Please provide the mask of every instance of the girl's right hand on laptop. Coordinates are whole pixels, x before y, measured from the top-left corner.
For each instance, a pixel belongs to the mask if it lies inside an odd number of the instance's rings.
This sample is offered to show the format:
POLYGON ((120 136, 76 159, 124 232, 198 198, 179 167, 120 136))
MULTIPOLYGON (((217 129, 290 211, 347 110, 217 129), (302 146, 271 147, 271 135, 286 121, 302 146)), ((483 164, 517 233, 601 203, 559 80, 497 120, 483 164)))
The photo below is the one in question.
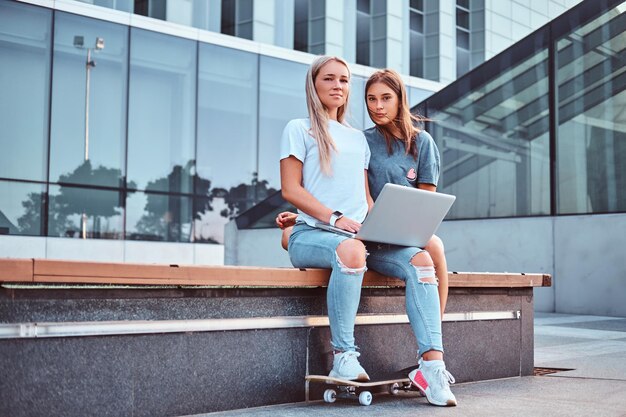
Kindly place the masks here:
POLYGON ((335 222, 335 227, 351 232, 356 233, 360 230, 361 226, 359 222, 344 216, 343 216, 335 222))

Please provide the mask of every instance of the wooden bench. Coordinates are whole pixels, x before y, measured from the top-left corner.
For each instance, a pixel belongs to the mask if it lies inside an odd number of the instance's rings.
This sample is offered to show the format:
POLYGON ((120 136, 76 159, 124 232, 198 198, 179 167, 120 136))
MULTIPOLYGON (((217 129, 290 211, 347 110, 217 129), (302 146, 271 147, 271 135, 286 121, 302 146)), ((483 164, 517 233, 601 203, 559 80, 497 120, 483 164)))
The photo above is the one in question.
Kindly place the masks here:
MULTIPOLYGON (((328 285, 329 271, 322 269, 273 268, 261 267, 227 266, 201 266, 107 263, 36 259, 0 259, 0 282, 87 284, 160 285, 189 285, 231 287, 323 287, 328 285)), ((551 276, 546 274, 449 272, 449 286, 461 288, 518 288, 551 286, 551 276)), ((364 276, 363 287, 404 287, 403 281, 385 276, 369 270, 364 276)))
MULTIPOLYGON (((47 416, 54 413, 69 416, 100 415, 186 415, 320 398, 321 392, 304 384, 304 374, 328 372, 332 358, 325 297, 330 271, 313 269, 131 264, 32 259, 0 259, 0 379, 9 381, 0 400, 11 415, 47 416)), ((533 288, 552 285, 549 274, 450 272, 449 279, 450 294, 443 325, 446 364, 458 382, 531 375, 533 370, 533 288)), ((365 275, 354 337, 363 350, 360 359, 366 369, 392 371, 416 364, 416 343, 405 313, 404 282, 369 271, 365 275)))

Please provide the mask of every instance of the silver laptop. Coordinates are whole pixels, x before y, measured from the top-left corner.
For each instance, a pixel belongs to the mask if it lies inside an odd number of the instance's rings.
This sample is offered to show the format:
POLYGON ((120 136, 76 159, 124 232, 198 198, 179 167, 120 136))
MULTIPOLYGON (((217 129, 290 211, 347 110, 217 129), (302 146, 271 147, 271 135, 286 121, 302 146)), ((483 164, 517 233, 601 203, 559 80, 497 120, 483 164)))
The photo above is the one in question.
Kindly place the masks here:
POLYGON ((317 223, 316 227, 360 240, 423 248, 435 232, 457 197, 451 195, 387 183, 383 188, 373 207, 370 211, 357 234, 337 228, 325 223, 317 223))

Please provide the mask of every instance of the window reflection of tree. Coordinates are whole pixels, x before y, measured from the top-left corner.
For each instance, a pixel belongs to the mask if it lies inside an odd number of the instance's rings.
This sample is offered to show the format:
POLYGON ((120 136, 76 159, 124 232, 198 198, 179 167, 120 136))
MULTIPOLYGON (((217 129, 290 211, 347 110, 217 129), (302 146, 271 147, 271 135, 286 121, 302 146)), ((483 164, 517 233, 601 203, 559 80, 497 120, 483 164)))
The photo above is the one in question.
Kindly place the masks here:
MULTIPOLYGON (((126 235, 128 239, 143 240, 188 241, 211 243, 223 243, 223 232, 213 236, 202 233, 202 222, 215 222, 215 216, 206 216, 212 213, 223 219, 222 225, 277 191, 265 180, 259 180, 257 173, 253 173, 250 183, 244 183, 228 188, 212 187, 212 181, 194 174, 196 161, 189 161, 183 166, 177 164, 167 176, 149 182, 146 188, 146 202, 141 217, 135 226, 135 232, 126 235), (173 195, 155 191, 170 189, 172 185, 181 183, 194 177, 196 201, 192 210, 191 196, 173 195)), ((87 213, 90 221, 88 234, 89 238, 120 239, 122 230, 109 230, 106 221, 123 214, 124 205, 120 198, 111 199, 113 192, 119 195, 120 190, 97 190, 74 186, 74 184, 83 184, 123 183, 120 169, 101 167, 93 168, 89 159, 69 174, 59 176, 58 194, 48 194, 48 236, 77 237, 80 231, 80 214, 87 213)), ((24 213, 17 222, 21 234, 40 235, 42 228, 42 202, 46 197, 40 193, 30 193, 23 203, 24 213)), ((128 189, 136 189, 136 184, 132 181, 127 184, 128 189)))
POLYGON ((147 194, 147 199, 143 214, 136 226, 137 233, 130 238, 173 241, 189 241, 211 243, 223 243, 223 226, 226 222, 265 198, 276 190, 268 186, 268 181, 258 179, 257 173, 253 173, 250 184, 243 183, 229 188, 213 187, 212 181, 193 173, 195 169, 195 161, 190 161, 184 166, 176 165, 166 178, 162 178, 149 182, 146 188, 147 194), (167 189, 169 185, 181 183, 192 175, 194 179, 196 196, 194 208, 190 210, 191 199, 185 196, 148 193, 152 191, 167 189), (204 226, 211 228, 214 232, 204 232, 204 226), (189 211, 193 211, 193 215, 189 219, 189 211), (185 199, 190 203, 184 204, 185 199))
POLYGON ((277 191, 269 186, 268 180, 258 180, 258 173, 254 172, 250 183, 242 183, 228 189, 217 187, 210 189, 211 181, 198 177, 197 181, 201 181, 206 184, 204 196, 197 200, 194 215, 194 238, 195 242, 223 243, 223 227, 227 222, 277 191), (210 214, 219 209, 219 218, 210 214))
MULTIPOLYGON (((121 170, 100 166, 93 168, 90 160, 85 161, 72 172, 59 176, 59 194, 48 196, 48 236, 55 236, 76 237, 80 230, 80 226, 73 216, 80 216, 84 213, 88 214, 90 220, 89 237, 113 239, 120 239, 122 230, 109 229, 106 220, 124 213, 119 197, 111 197, 117 191, 107 190, 93 190, 80 187, 71 186, 71 184, 87 184, 120 183, 122 179, 121 170)), ((40 193, 31 193, 22 204, 25 210, 24 214, 17 220, 22 234, 37 234, 41 227, 41 205, 42 197, 40 193)))
POLYGON ((192 176, 192 171, 194 167, 194 161, 188 161, 184 166, 175 165, 167 176, 150 181, 146 186, 146 203, 144 207, 143 214, 135 226, 136 231, 129 236, 130 239, 143 240, 186 241, 190 240, 191 221, 190 216, 191 212, 190 203, 184 204, 185 199, 190 201, 189 197, 154 192, 164 190, 177 189, 182 184, 187 183, 192 176))

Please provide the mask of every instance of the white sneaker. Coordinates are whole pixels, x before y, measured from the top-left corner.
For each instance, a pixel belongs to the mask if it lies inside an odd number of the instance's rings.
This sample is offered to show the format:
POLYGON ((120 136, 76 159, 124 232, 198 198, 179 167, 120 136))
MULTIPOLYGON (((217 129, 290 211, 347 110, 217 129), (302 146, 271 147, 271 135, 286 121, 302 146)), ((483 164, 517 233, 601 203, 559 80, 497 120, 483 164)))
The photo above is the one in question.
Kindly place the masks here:
POLYGON ((409 373, 409 379, 422 393, 427 399, 430 404, 441 406, 457 406, 456 398, 450 389, 450 384, 456 383, 454 378, 446 369, 443 360, 425 361, 420 359, 418 368, 409 373))
POLYGON ((353 351, 347 351, 334 354, 333 367, 329 374, 330 377, 348 380, 369 381, 370 379, 368 375, 357 359, 360 355, 360 353, 353 351))

